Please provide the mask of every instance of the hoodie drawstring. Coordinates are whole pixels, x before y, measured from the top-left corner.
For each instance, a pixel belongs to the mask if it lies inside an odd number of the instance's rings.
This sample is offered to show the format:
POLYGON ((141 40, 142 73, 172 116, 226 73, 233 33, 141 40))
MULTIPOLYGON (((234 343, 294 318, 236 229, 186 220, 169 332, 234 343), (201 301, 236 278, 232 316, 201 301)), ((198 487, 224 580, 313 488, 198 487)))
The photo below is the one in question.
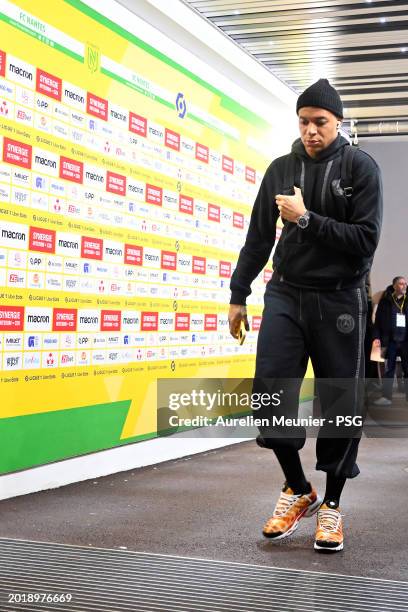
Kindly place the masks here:
POLYGON ((333 165, 333 160, 331 160, 327 163, 326 167, 323 183, 321 195, 321 206, 322 214, 326 216, 326 192, 328 179, 332 165, 333 165))

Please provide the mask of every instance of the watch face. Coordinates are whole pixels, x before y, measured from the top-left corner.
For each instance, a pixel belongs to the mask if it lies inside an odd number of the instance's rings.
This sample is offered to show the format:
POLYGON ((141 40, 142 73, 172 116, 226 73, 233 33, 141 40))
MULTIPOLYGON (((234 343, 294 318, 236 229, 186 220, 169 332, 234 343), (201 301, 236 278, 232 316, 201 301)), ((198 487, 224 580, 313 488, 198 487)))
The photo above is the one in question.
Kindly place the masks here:
POLYGON ((309 220, 308 216, 301 216, 298 220, 298 222, 297 223, 300 228, 303 229, 307 227, 309 223, 309 220))

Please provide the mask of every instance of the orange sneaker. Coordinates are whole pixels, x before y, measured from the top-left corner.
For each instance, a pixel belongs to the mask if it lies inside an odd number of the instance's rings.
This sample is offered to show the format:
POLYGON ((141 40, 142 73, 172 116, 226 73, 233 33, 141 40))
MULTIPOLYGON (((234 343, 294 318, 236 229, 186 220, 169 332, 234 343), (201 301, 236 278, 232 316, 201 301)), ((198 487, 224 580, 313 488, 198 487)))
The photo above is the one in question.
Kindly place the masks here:
POLYGON ((292 489, 285 484, 277 503, 272 516, 268 519, 263 528, 263 535, 274 540, 284 539, 290 535, 297 529, 300 519, 304 517, 313 515, 318 509, 322 500, 318 496, 315 490, 312 488, 311 492, 306 494, 294 494, 292 489))
POLYGON ((317 524, 314 549, 318 551, 329 552, 337 552, 343 550, 343 541, 342 518, 339 507, 338 507, 335 502, 329 502, 322 504, 317 514, 317 524))

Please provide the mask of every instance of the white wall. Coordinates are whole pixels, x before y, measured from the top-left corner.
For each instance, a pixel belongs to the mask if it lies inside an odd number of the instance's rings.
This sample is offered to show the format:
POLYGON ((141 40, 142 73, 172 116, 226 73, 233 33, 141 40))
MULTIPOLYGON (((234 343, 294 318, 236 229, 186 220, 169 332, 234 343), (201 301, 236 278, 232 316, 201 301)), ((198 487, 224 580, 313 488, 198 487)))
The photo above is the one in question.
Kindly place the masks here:
POLYGON ((385 289, 391 282, 393 277, 400 275, 408 277, 407 222, 406 168, 408 156, 408 136, 380 136, 379 137, 361 138, 359 142, 360 147, 371 155, 379 165, 382 174, 384 194, 384 210, 382 230, 379 244, 375 256, 371 274, 371 279, 373 294, 379 298, 379 293, 385 289))

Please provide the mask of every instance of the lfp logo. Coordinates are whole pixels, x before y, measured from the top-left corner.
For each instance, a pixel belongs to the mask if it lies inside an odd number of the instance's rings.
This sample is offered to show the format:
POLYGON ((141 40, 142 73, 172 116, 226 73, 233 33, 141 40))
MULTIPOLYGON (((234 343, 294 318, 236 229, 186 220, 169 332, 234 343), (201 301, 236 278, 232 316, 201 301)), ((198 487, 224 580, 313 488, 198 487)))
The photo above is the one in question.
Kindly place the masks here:
POLYGON ((176 109, 180 118, 184 118, 186 113, 186 104, 184 96, 184 94, 180 93, 178 93, 176 99, 176 109))

